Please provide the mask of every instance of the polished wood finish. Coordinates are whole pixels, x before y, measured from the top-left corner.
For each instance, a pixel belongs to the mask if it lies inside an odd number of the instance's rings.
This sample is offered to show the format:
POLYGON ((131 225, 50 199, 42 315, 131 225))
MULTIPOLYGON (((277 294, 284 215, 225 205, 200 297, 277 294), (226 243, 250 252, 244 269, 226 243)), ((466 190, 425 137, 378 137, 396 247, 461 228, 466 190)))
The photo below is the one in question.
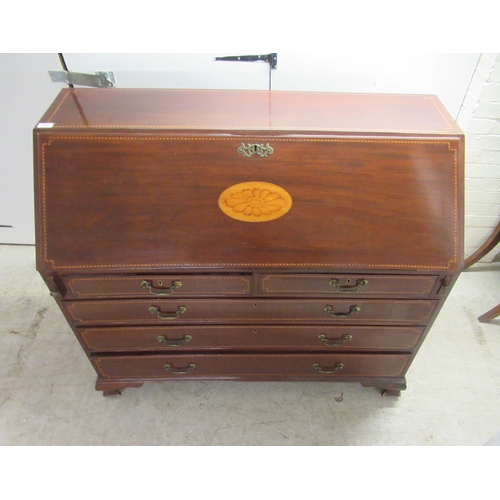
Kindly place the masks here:
POLYGON ((322 354, 315 354, 230 354, 148 355, 94 357, 92 360, 100 376, 105 379, 128 378, 143 381, 150 379, 169 380, 192 380, 201 377, 215 377, 226 380, 251 378, 255 380, 263 380, 276 379, 281 380, 303 378, 315 380, 363 377, 389 377, 400 378, 404 373, 410 359, 410 355, 398 354, 322 354), (171 370, 164 368, 167 364, 171 366, 171 370), (343 365, 335 369, 338 364, 343 365))
POLYGON ((295 322, 299 321, 312 322, 330 322, 392 324, 405 324, 426 325, 439 302, 434 300, 372 300, 355 298, 347 300, 331 299, 312 299, 308 300, 290 299, 264 299, 242 300, 220 299, 184 299, 180 301, 173 299, 78 301, 64 303, 67 312, 75 324, 89 325, 94 324, 116 324, 187 323, 204 323, 219 322, 228 323, 295 322), (176 313, 183 306, 185 311, 176 313), (329 305, 333 310, 325 310, 329 305), (355 307, 360 309, 356 311, 351 310, 355 307))
POLYGON ((382 389, 386 395, 396 395, 406 387, 405 374, 463 266, 463 135, 435 96, 142 89, 63 89, 34 131, 37 253, 37 267, 99 375, 95 388, 108 396, 152 380, 342 380, 382 389))
MULTIPOLYGON (((242 139, 212 136, 198 140, 160 135, 115 134, 97 135, 53 133, 40 136, 41 160, 40 181, 44 189, 41 207, 40 266, 43 272, 76 273, 95 271, 140 270, 147 272, 186 269, 223 269, 256 267, 344 269, 412 269, 456 272, 462 265, 460 250, 460 200, 457 190, 459 142, 455 140, 318 138, 273 138, 274 155, 267 158, 246 158, 236 153, 242 139), (217 204, 222 192, 242 179, 263 177, 286 189, 294 199, 290 211, 279 219, 257 224, 242 223, 225 215, 217 204)), ((244 141, 263 142, 270 139, 255 136, 244 141)))
POLYGON ((478 321, 483 323, 487 323, 496 318, 500 315, 500 304, 499 304, 480 316, 479 318, 478 316, 478 321))
POLYGON ((60 95, 39 121, 43 123, 52 123, 54 129, 84 130, 134 129, 185 131, 235 131, 242 134, 248 131, 268 132, 287 131, 314 134, 323 131, 346 133, 390 134, 394 133, 444 135, 457 135, 462 133, 436 96, 422 95, 356 94, 309 92, 247 91, 144 89, 80 89, 63 89, 60 95))
POLYGON ((130 298, 135 297, 172 297, 214 295, 243 296, 250 295, 253 282, 252 275, 143 275, 139 276, 73 276, 63 277, 62 283, 66 289, 65 298, 84 299, 118 297, 130 298))
POLYGON ((88 350, 92 352, 144 351, 216 351, 232 350, 237 351, 267 351, 271 350, 290 351, 306 351, 331 352, 357 350, 370 351, 403 351, 410 352, 414 350, 424 330, 424 327, 359 326, 303 325, 210 325, 190 326, 159 326, 83 327, 78 330, 78 334, 88 350))
POLYGON ((383 296, 392 296, 404 295, 409 297, 418 296, 429 296, 434 288, 439 276, 414 276, 382 275, 352 275, 314 274, 265 274, 261 276, 260 291, 265 294, 297 294, 355 296, 368 296, 372 295, 383 296))

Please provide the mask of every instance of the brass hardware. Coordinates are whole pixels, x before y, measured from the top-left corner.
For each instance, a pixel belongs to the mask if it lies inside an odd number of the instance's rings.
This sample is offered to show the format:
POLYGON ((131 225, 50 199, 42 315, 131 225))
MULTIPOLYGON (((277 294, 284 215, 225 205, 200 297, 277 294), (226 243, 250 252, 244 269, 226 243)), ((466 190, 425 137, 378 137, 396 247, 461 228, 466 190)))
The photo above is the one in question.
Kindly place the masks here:
POLYGON ((175 340, 169 339, 162 335, 161 335, 156 338, 159 342, 164 344, 169 347, 180 346, 181 346, 188 343, 193 338, 189 335, 184 335, 183 339, 175 340))
POLYGON ((151 313, 152 314, 156 314, 159 319, 170 320, 174 320, 178 318, 179 318, 179 316, 187 311, 187 308, 183 306, 178 306, 177 311, 174 313, 162 313, 160 309, 161 308, 156 306, 152 306, 148 308, 151 313))
POLYGON ((335 373, 343 368, 343 363, 337 363, 331 368, 324 368, 318 363, 314 363, 312 367, 321 373, 327 374, 331 374, 335 373))
POLYGON ((256 154, 263 159, 269 155, 273 154, 274 150, 269 144, 264 145, 260 144, 246 144, 248 145, 242 144, 238 149, 238 153, 246 157, 250 157, 256 154))
POLYGON ((193 370, 195 368, 195 364, 191 363, 185 368, 175 368, 170 364, 166 363, 168 364, 163 365, 165 370, 175 374, 186 374, 193 370))
POLYGON ((330 314, 331 316, 336 317, 344 317, 359 313, 360 311, 360 307, 358 306, 350 306, 350 308, 349 312, 345 313, 337 313, 333 312, 333 307, 329 305, 328 305, 324 307, 324 311, 330 314))
MULTIPOLYGON (((172 281, 171 287, 160 288, 154 287, 151 281, 144 280, 140 283, 142 287, 149 290, 152 295, 160 296, 169 295, 173 293, 174 289, 182 287, 182 282, 177 280, 172 281)), ((159 280, 158 282, 161 287, 162 282, 159 280)))
MULTIPOLYGON (((348 286, 339 286, 339 280, 334 278, 329 281, 329 285, 331 285, 337 291, 341 293, 355 293, 359 291, 359 287, 367 286, 369 280, 363 279, 358 279, 356 285, 348 286)), ((347 280, 348 285, 350 282, 350 280, 347 280)))
POLYGON ((342 345, 346 342, 351 341, 353 337, 349 334, 343 334, 341 338, 339 339, 329 339, 323 334, 322 334, 317 337, 328 346, 342 345))

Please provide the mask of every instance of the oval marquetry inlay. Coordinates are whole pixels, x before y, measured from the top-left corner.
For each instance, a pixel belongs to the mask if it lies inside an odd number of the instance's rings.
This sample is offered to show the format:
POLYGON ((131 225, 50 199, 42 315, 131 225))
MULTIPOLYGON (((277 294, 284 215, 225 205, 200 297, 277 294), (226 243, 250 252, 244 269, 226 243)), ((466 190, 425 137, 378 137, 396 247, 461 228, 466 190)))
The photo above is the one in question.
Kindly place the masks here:
POLYGON ((292 199, 289 193, 284 189, 276 185, 266 182, 254 181, 252 182, 246 182, 234 185, 223 191, 219 197, 218 204, 223 213, 232 218, 240 221, 251 222, 267 222, 281 217, 289 211, 292 205, 292 199))

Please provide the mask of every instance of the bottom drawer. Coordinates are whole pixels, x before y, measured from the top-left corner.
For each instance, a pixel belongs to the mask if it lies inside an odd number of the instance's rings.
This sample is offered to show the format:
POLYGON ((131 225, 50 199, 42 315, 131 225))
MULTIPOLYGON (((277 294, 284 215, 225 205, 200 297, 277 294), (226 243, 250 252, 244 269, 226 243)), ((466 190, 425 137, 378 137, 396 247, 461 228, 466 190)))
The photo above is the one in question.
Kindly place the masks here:
POLYGON ((100 377, 106 379, 145 380, 149 379, 164 380, 173 379, 177 380, 214 379, 262 379, 313 378, 317 379, 328 378, 403 377, 410 361, 410 355, 334 354, 245 354, 238 355, 230 354, 187 355, 113 356, 91 358, 100 377))

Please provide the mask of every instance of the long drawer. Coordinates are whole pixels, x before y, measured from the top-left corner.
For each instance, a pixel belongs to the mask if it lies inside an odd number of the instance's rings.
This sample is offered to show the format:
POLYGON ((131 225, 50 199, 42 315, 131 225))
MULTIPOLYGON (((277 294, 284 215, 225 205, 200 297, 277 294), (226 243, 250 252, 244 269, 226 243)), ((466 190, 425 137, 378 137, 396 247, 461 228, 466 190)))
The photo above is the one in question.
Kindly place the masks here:
POLYGON ((245 322, 250 323, 263 321, 270 322, 307 322, 311 321, 359 323, 358 322, 426 325, 439 301, 427 300, 362 300, 356 298, 351 300, 322 299, 312 300, 243 299, 237 300, 225 299, 211 300, 186 299, 179 301, 166 299, 136 300, 77 301, 65 303, 66 309, 75 324, 142 323, 164 323, 171 324, 175 322, 187 323, 198 322, 245 322))
POLYGON ((196 350, 214 351, 221 350, 266 350, 277 349, 289 351, 319 350, 332 351, 357 350, 413 351, 423 331, 421 327, 324 326, 294 325, 279 326, 257 325, 239 326, 207 325, 205 326, 168 326, 92 328, 84 328, 79 331, 81 338, 91 352, 121 351, 196 350))
POLYGON ((155 379, 162 380, 173 379, 177 380, 202 378, 233 379, 254 377, 258 379, 273 378, 303 378, 324 379, 352 377, 402 377, 408 365, 411 355, 395 354, 343 354, 226 354, 121 356, 93 357, 92 361, 100 377, 107 379, 155 379))
POLYGON ((259 290, 262 294, 281 294, 322 295, 345 294, 380 295, 428 296, 432 291, 439 276, 378 275, 364 275, 326 274, 264 274, 260 277, 259 290))
POLYGON ((122 298, 153 296, 157 297, 211 295, 245 296, 251 294, 252 275, 144 275, 142 276, 72 276, 63 278, 63 283, 67 291, 66 298, 82 299, 103 298, 122 298))

